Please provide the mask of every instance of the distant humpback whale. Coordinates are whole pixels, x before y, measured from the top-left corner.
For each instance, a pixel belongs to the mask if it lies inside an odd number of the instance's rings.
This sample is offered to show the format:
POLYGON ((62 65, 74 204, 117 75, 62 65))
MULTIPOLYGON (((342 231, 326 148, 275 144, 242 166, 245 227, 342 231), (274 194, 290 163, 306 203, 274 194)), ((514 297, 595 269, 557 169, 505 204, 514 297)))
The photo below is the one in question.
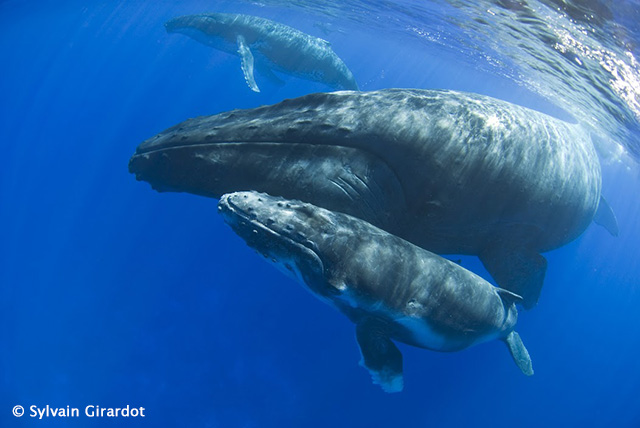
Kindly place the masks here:
POLYGON ((365 221, 340 213, 335 213, 309 204, 253 192, 239 192, 222 196, 218 206, 221 214, 234 231, 259 253, 301 281, 315 295, 336 308, 356 324, 356 335, 363 359, 361 363, 370 371, 374 382, 388 392, 401 391, 403 386, 402 355, 391 339, 434 351, 457 351, 478 343, 500 338, 507 344, 516 364, 528 376, 533 374, 532 364, 527 351, 514 329, 517 319, 515 303, 522 298, 510 292, 494 287, 483 279, 458 265, 371 225, 365 221))
POLYGON ((253 190, 307 202, 334 211, 353 215, 437 254, 477 254, 498 285, 523 297, 526 309, 536 305, 546 270, 546 261, 540 253, 562 246, 579 236, 591 222, 600 205, 600 223, 615 229, 615 218, 601 197, 601 175, 599 162, 589 137, 578 127, 528 109, 489 97, 452 91, 393 89, 370 92, 342 92, 313 94, 263 107, 189 119, 141 143, 128 166, 138 179, 147 181, 157 190, 183 191, 218 198, 223 194, 241 190, 253 190))
POLYGON ((180 16, 169 21, 164 25, 169 33, 183 33, 202 43, 223 51, 240 56, 242 69, 247 84, 254 92, 260 92, 254 76, 254 68, 258 68, 261 73, 272 80, 279 82, 278 78, 272 73, 271 69, 294 76, 324 83, 335 89, 347 89, 358 90, 357 84, 351 72, 339 57, 332 50, 329 42, 312 36, 290 27, 270 20, 254 16, 222 13, 180 16))

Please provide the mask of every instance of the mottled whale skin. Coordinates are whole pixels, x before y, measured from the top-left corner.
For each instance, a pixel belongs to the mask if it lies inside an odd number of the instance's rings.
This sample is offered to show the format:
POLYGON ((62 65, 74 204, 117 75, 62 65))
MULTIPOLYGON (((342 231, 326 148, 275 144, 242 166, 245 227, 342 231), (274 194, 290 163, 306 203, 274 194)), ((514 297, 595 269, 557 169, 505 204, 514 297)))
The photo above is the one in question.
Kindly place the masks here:
POLYGON ((292 201, 255 192, 238 192, 222 196, 218 206, 220 213, 233 230, 261 255, 298 279, 316 296, 336 308, 356 324, 356 335, 363 359, 361 363, 369 370, 375 383, 379 384, 388 392, 400 391, 403 386, 402 355, 391 339, 422 348, 438 351, 457 351, 475 344, 499 338, 507 344, 517 364, 526 375, 533 375, 533 369, 529 355, 514 329, 517 319, 515 303, 521 297, 491 285, 485 280, 460 266, 354 217, 326 210, 307 203, 292 201))
POLYGON ((160 191, 181 191, 218 198, 223 194, 243 190, 254 190, 310 203, 334 211, 353 215, 430 251, 440 254, 477 254, 498 285, 523 297, 526 309, 536 305, 546 270, 546 260, 539 253, 558 248, 579 236, 591 222, 600 203, 601 181, 600 165, 590 139, 579 127, 510 103, 479 95, 441 90, 389 89, 371 92, 341 92, 313 94, 254 109, 239 110, 187 120, 141 143, 130 161, 129 170, 160 191))
POLYGON ((277 82, 280 80, 270 71, 273 69, 283 73, 324 83, 335 89, 345 89, 358 90, 358 86, 352 73, 340 58, 334 53, 329 42, 304 33, 291 27, 263 18, 247 15, 219 13, 180 16, 169 21, 164 25, 169 33, 183 33, 202 43, 228 53, 240 56, 245 79, 250 88, 256 92, 260 91, 254 76, 254 67, 270 79, 277 82))

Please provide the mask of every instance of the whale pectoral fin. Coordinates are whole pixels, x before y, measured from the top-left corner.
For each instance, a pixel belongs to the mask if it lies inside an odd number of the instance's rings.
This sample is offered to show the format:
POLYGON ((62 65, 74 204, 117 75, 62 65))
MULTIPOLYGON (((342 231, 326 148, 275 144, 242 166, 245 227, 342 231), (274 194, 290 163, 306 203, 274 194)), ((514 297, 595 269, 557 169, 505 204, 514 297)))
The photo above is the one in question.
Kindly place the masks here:
POLYGON ((516 248, 509 246, 501 246, 495 245, 491 249, 481 252, 480 258, 485 267, 500 287, 522 297, 522 304, 525 309, 531 309, 536 305, 540 295, 546 271, 547 261, 543 256, 534 251, 523 248, 516 248))
POLYGON ((375 322, 365 321, 357 324, 356 329, 356 335, 362 356, 362 358, 359 364, 369 370, 374 384, 379 384, 385 392, 389 393, 402 391, 403 387, 403 360, 402 355, 398 348, 375 322))
POLYGON ((617 220, 615 214, 610 206, 605 199, 601 195, 599 203, 598 208, 593 219, 595 223, 603 227, 613 236, 618 236, 619 230, 617 220))
POLYGON ((516 364, 525 375, 530 376, 534 374, 531 358, 518 333, 513 330, 507 337, 503 339, 507 346, 516 364))
POLYGON ((241 57, 242 69, 246 82, 252 91, 256 92, 260 92, 254 77, 254 58, 252 53, 245 39, 241 34, 237 36, 238 53, 241 57))

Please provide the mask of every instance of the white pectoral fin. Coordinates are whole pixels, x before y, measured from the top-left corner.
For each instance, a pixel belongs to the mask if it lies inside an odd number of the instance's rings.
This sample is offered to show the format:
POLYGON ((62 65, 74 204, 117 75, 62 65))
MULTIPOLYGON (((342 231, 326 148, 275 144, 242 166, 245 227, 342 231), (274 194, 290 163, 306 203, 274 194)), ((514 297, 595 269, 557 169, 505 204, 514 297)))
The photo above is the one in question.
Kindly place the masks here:
POLYGON ((530 376, 534 374, 532 363, 530 356, 520 337, 516 331, 512 331, 504 340, 516 364, 525 375, 530 376))
POLYGON ((362 356, 360 364, 370 372, 374 384, 379 384, 385 392, 389 393, 402 391, 403 387, 403 361, 402 354, 392 341, 373 323, 365 321, 357 324, 356 329, 356 335, 362 356))
POLYGON ((252 53, 245 39, 241 34, 237 36, 238 53, 241 58, 241 65, 245 80, 248 85, 252 91, 257 92, 261 92, 255 80, 254 73, 254 58, 252 53))

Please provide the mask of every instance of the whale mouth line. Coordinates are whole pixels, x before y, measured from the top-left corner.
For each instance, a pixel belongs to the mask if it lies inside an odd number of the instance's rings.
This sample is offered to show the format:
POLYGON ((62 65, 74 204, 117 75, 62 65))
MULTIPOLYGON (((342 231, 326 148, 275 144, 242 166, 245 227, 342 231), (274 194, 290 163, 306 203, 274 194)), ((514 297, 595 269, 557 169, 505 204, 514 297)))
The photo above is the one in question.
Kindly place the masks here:
MULTIPOLYGON (((266 140, 254 141, 228 141, 207 142, 188 144, 163 145, 159 147, 143 147, 144 143, 139 146, 129 161, 129 172, 135 174, 138 180, 144 180, 145 172, 136 166, 137 160, 148 158, 152 156, 168 156, 173 151, 194 151, 190 156, 202 158, 207 156, 197 151, 208 151, 230 149, 236 148, 242 151, 242 146, 251 151, 252 147, 269 146, 274 148, 278 147, 289 150, 291 146, 296 146, 301 149, 306 148, 322 150, 332 150, 349 150, 353 156, 360 156, 370 162, 376 162, 385 167, 397 184, 399 193, 397 196, 406 207, 407 202, 407 192, 404 184, 395 168, 381 156, 374 152, 362 147, 343 144, 321 144, 306 142, 299 142, 287 141, 283 142, 266 140)), ((372 189, 361 176, 356 176, 360 182, 365 183, 365 187, 373 193, 380 191, 372 189)), ((342 187, 338 182, 333 184, 342 187)), ((338 153, 338 157, 344 154, 338 153)))
POLYGON ((352 146, 341 144, 322 144, 306 142, 282 141, 259 140, 241 141, 225 140, 227 141, 220 141, 186 144, 162 145, 159 147, 153 147, 145 148, 143 143, 137 147, 133 157, 146 155, 157 154, 166 151, 176 149, 190 149, 232 145, 238 146, 243 145, 271 145, 288 146, 292 145, 331 148, 332 147, 353 150, 364 153, 365 155, 373 157, 382 162, 391 170, 391 166, 378 155, 362 147, 352 146))
POLYGON ((362 153, 364 156, 369 157, 383 164, 393 175, 395 179, 400 185, 404 194, 406 195, 404 187, 395 169, 383 158, 374 152, 361 147, 338 144, 319 144, 304 142, 283 142, 263 140, 257 141, 230 141, 208 142, 179 145, 163 146, 155 148, 151 147, 147 149, 143 147, 144 143, 137 147, 129 162, 130 172, 135 173, 131 168, 134 159, 138 157, 142 157, 154 155, 160 155, 164 152, 175 150, 203 149, 228 146, 254 145, 291 146, 291 145, 324 148, 333 148, 353 150, 357 153, 362 153))

